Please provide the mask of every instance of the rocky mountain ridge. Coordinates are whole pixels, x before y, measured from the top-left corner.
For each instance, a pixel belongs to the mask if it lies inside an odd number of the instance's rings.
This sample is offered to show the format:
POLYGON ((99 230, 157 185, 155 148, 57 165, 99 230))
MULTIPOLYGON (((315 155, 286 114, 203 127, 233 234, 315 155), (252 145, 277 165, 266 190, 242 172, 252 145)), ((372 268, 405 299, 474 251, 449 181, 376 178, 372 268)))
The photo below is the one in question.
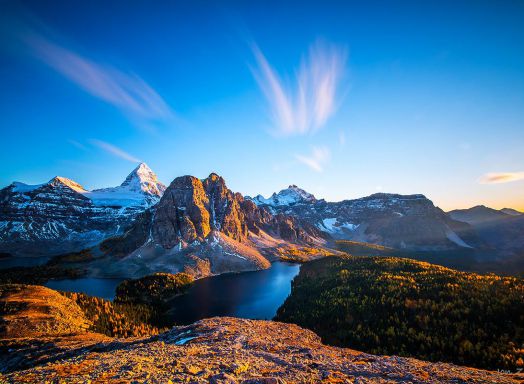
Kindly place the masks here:
POLYGON ((293 217, 282 214, 273 214, 227 188, 225 179, 213 173, 203 180, 190 176, 177 177, 165 191, 160 201, 142 221, 136 221, 129 231, 104 243, 106 254, 112 255, 115 250, 126 249, 121 254, 122 258, 112 264, 106 272, 119 275, 124 274, 136 276, 158 271, 179 272, 188 268, 204 267, 207 274, 260 269, 269 267, 271 261, 279 258, 279 249, 292 248, 295 253, 307 248, 311 257, 319 256, 326 244, 325 235, 318 229, 293 217))
POLYGON ((89 191, 75 181, 58 176, 43 184, 31 185, 15 182, 0 191, 0 251, 16 255, 53 254, 75 251, 94 245, 108 237, 122 233, 141 212, 158 201, 165 187, 159 182, 154 174, 143 162, 132 171, 121 186, 101 190, 89 191))
POLYGON ((517 270, 521 270, 524 266, 524 215, 516 210, 510 210, 506 209, 498 210, 483 206, 476 206, 468 209, 450 211, 447 214, 455 220, 467 223, 471 226, 483 241, 491 252, 490 259, 497 262, 512 263, 507 267, 517 270))
POLYGON ((476 225, 486 223, 492 221, 496 221, 505 219, 511 216, 519 216, 519 212, 514 210, 509 211, 506 207, 506 209, 498 210, 487 207, 483 205, 479 205, 466 209, 459 209, 453 210, 448 212, 448 215, 455 220, 465 222, 472 225, 476 225))
POLYGON ((0 252, 18 256, 51 255, 93 249, 96 256, 105 255, 110 268, 102 265, 102 258, 90 272, 134 276, 159 271, 163 268, 171 272, 181 271, 187 266, 212 272, 266 268, 270 260, 299 252, 301 261, 322 254, 326 248, 333 248, 336 239, 370 243, 410 252, 482 251, 486 254, 498 254, 499 248, 510 257, 520 257, 524 248, 520 240, 524 231, 520 223, 524 215, 492 210, 498 217, 513 218, 513 222, 505 221, 503 227, 481 227, 464 217, 475 211, 491 209, 483 207, 445 213, 422 194, 406 195, 379 193, 357 199, 327 203, 293 184, 268 198, 243 196, 228 189, 223 178, 213 173, 204 179, 188 176, 178 177, 166 188, 150 168, 142 163, 135 168, 120 186, 90 191, 70 179, 56 177, 47 183, 32 186, 16 182, 0 191, 0 252), (505 238, 504 244, 496 239, 505 238))
POLYGON ((258 205, 280 206, 284 206, 303 203, 313 202, 317 201, 316 200, 315 196, 298 187, 295 185, 291 185, 286 189, 284 189, 277 193, 273 193, 270 197, 266 199, 260 194, 253 198, 247 197, 246 198, 253 201, 258 205))
POLYGON ((277 204, 271 199, 266 200, 252 199, 258 206, 265 207, 274 213, 281 213, 299 218, 322 231, 328 233, 332 238, 365 242, 401 249, 414 250, 446 250, 460 248, 471 248, 477 245, 478 241, 473 234, 469 232, 468 224, 456 221, 448 216, 423 195, 404 195, 381 193, 377 193, 363 198, 335 202, 329 202, 313 198, 300 200, 300 203, 288 204, 277 204), (457 235, 460 230, 461 236, 457 235))

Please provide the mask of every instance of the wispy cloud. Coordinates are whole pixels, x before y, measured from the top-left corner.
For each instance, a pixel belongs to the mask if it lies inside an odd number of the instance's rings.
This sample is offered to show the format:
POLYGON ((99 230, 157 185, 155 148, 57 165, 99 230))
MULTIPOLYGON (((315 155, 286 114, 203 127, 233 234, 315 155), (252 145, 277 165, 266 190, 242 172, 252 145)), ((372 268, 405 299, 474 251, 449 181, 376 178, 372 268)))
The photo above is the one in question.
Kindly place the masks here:
POLYGON ((502 172, 498 173, 488 173, 482 176, 479 180, 479 184, 488 184, 505 183, 517 181, 524 180, 524 172, 502 172))
POLYGON ((346 142, 346 136, 344 131, 340 131, 339 134, 339 143, 341 147, 345 146, 346 142))
POLYGON ((115 107, 134 123, 143 128, 153 129, 162 124, 168 124, 174 121, 174 113, 166 102, 152 87, 136 74, 120 70, 111 66, 100 63, 79 54, 54 42, 35 31, 27 29, 17 35, 19 39, 30 51, 35 57, 91 95, 115 107))
POLYGON ((71 140, 68 140, 69 143, 78 149, 83 150, 81 151, 86 151, 88 150, 86 146, 75 140, 69 139, 71 140))
POLYGON ((339 103, 339 89, 344 73, 347 55, 345 49, 320 42, 317 42, 310 47, 307 57, 302 59, 301 63, 296 71, 296 77, 294 85, 288 88, 273 68, 257 45, 253 44, 252 48, 257 64, 257 68, 252 68, 253 74, 269 104, 271 112, 271 118, 276 129, 276 133, 284 136, 305 134, 313 132, 324 126, 327 121, 335 111, 339 103))
POLYGON ((324 170, 324 166, 329 162, 331 155, 329 148, 325 147, 313 147, 312 152, 308 155, 302 155, 296 154, 295 157, 298 161, 306 165, 313 170, 317 172, 321 172, 324 170))
POLYGON ((107 152, 115 156, 128 161, 136 163, 141 162, 141 160, 134 156, 126 152, 120 148, 107 142, 95 139, 91 139, 90 142, 94 145, 107 152))

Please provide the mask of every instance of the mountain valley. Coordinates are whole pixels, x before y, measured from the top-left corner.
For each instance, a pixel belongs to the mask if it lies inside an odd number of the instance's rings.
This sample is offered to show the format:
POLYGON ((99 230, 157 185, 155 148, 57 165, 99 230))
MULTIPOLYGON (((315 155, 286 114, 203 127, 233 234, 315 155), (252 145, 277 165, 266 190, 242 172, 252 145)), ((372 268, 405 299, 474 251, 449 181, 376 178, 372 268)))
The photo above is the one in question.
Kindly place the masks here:
POLYGON ((329 203, 293 185, 267 198, 245 196, 228 188, 224 178, 214 173, 203 179, 181 175, 165 187, 144 163, 137 166, 120 186, 89 191, 70 179, 59 177, 40 185, 12 184, 0 191, 0 249, 4 260, 46 259, 42 266, 0 269, 0 350, 8 352, 0 360, 0 379, 9 382, 32 382, 58 378, 76 381, 187 381, 207 383, 361 382, 432 382, 515 383, 522 379, 518 374, 484 371, 468 367, 514 372, 524 366, 522 351, 522 279, 462 272, 446 268, 517 275, 524 270, 523 216, 521 212, 480 207, 446 213, 424 196, 380 193, 357 199, 329 203), (108 300, 78 292, 60 292, 34 284, 78 278, 118 278, 114 299, 108 300), (300 271, 272 275, 250 275, 286 262, 301 264, 300 271), (231 314, 258 319, 270 318, 307 327, 275 322, 203 315, 208 313, 231 314), (273 307, 257 313, 243 301, 250 298, 273 307), (208 311, 195 310, 188 300, 207 307, 208 311), (497 326, 496 318, 502 314, 508 321, 497 326), (202 298, 202 294, 216 298, 221 304, 202 298), (221 282, 208 279, 231 276, 221 282), (194 313, 178 317, 180 310, 194 313))

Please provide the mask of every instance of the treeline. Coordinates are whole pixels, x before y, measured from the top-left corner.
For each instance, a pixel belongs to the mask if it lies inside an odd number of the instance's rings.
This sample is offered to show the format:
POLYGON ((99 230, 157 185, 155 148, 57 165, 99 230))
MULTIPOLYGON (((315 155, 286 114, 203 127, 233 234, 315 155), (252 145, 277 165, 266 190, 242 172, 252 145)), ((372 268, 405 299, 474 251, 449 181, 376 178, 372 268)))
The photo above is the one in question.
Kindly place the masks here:
POLYGON ((42 285, 51 279, 74 279, 85 275, 85 271, 80 269, 66 268, 56 265, 40 265, 42 266, 24 267, 13 267, 0 270, 0 284, 25 284, 42 285))
POLYGON ((164 330, 153 325, 159 315, 156 309, 150 306, 137 304, 114 303, 108 300, 97 297, 93 297, 82 293, 59 292, 77 303, 87 317, 93 324, 90 330, 110 336, 115 337, 128 337, 154 335, 164 330))
POLYGON ((115 302, 124 303, 129 303, 155 305, 161 305, 171 298, 182 293, 193 283, 194 279, 192 276, 186 273, 178 273, 174 274, 166 273, 157 273, 137 279, 126 280, 119 284, 116 289, 116 293, 115 302))
POLYGON ((166 273, 156 273, 136 279, 125 280, 117 286, 114 302, 117 305, 135 307, 133 306, 152 308, 151 316, 147 320, 150 324, 160 328, 170 327, 174 325, 173 321, 170 316, 166 314, 170 308, 169 301, 173 298, 185 292, 194 281, 193 276, 186 273, 178 273, 174 274, 166 273))
POLYGON ((89 320, 93 322, 92 331, 115 337, 126 337, 152 335, 157 334, 174 324, 165 314, 167 308, 165 304, 171 298, 185 291, 193 281, 193 276, 183 273, 172 274, 166 273, 157 273, 138 279, 125 280, 117 286, 114 302, 100 298, 90 296, 80 293, 60 292, 66 296, 74 300, 84 312, 89 320))
POLYGON ((513 370, 524 367, 524 281, 518 278, 460 272, 428 263, 390 257, 362 257, 348 256, 325 258, 303 265, 299 274, 292 283, 292 293, 277 313, 276 320, 295 323, 313 330, 328 344, 349 347, 371 353, 408 356, 431 361, 443 361, 488 369, 506 369, 513 370))
POLYGON ((336 240, 335 243, 337 249, 352 255, 357 256, 391 256, 396 251, 392 248, 370 243, 360 242, 345 240, 336 240))

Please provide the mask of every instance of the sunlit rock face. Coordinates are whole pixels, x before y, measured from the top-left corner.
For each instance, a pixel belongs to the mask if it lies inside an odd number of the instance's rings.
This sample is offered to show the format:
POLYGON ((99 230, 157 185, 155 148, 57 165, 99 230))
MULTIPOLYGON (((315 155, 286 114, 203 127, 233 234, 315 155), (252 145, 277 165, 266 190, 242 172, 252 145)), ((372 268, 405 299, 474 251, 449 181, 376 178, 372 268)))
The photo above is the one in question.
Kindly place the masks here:
POLYGON ((253 201, 245 199, 238 193, 234 193, 228 189, 223 178, 213 173, 208 178, 201 180, 191 176, 185 176, 175 179, 167 189, 156 208, 156 213, 153 223, 153 231, 154 239, 165 248, 172 248, 181 242, 190 243, 197 241, 201 242, 210 236, 213 231, 218 231, 230 238, 241 243, 247 241, 250 233, 258 234, 262 230, 290 242, 313 241, 314 236, 322 237, 322 232, 311 225, 301 225, 298 219, 282 214, 273 215, 267 209, 257 206, 253 201))
POLYGON ((245 216, 239 204, 243 197, 239 194, 235 194, 230 190, 226 186, 224 179, 213 173, 203 181, 203 185, 209 200, 208 209, 210 213, 210 225, 212 229, 221 231, 227 236, 235 240, 242 242, 247 238, 248 233, 248 229, 245 216))
POLYGON ((206 207, 209 205, 209 199, 204 189, 202 182, 198 178, 191 176, 183 176, 175 179, 166 190, 163 197, 158 204, 153 223, 153 233, 155 240, 165 248, 171 248, 176 245, 181 241, 190 243, 196 240, 203 240, 208 236, 211 230, 209 223, 210 217, 209 213, 206 207))

